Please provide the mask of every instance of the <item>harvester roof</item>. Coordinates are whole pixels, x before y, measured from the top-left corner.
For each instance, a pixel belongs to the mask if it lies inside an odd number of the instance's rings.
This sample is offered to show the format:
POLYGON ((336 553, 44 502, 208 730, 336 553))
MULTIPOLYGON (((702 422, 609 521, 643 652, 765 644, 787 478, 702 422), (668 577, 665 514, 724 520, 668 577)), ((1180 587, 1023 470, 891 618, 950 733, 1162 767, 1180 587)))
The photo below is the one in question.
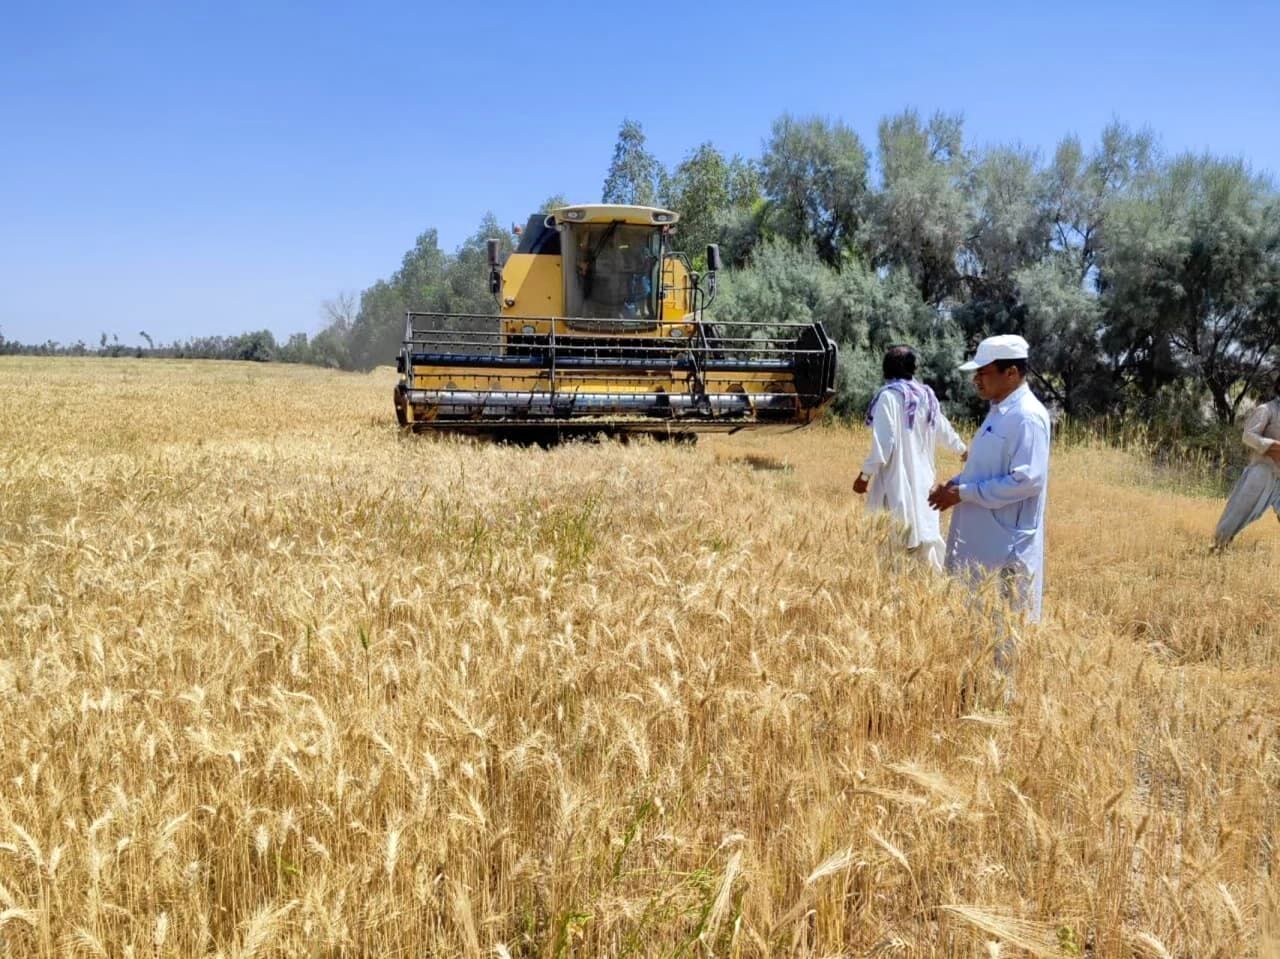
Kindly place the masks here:
POLYGON ((648 225, 672 225, 678 221, 679 216, 676 212, 659 208, 635 205, 615 204, 587 204, 561 207, 551 211, 558 221, 578 223, 605 223, 620 222, 625 224, 648 225))

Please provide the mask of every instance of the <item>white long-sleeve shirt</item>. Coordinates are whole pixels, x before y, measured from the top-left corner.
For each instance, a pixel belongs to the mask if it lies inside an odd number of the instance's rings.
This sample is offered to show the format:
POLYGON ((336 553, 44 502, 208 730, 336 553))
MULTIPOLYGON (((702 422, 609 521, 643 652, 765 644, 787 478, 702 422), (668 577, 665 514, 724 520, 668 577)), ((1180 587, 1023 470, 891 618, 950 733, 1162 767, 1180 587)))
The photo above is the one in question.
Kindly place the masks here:
POLYGON ((1246 419, 1243 430, 1243 443, 1252 451, 1251 464, 1268 464, 1277 476, 1280 476, 1280 464, 1267 456, 1269 449, 1280 442, 1280 397, 1255 408, 1246 419))
POLYGON ((1033 622, 1039 619, 1042 601, 1044 557, 1044 523, 1049 466, 1050 420, 1047 410, 1024 384, 999 403, 993 405, 970 445, 969 454, 964 470, 954 481, 962 501, 954 507, 948 541, 946 569, 971 574, 1005 573, 1014 576, 1019 583, 1017 594, 1012 597, 1033 622))
POLYGON ((876 401, 873 413, 871 450, 862 467, 862 472, 870 477, 867 505, 871 511, 889 511, 906 526, 908 548, 915 548, 924 543, 941 542, 939 515, 928 506, 928 495, 935 482, 935 454, 938 441, 957 453, 964 453, 966 446, 940 409, 933 425, 929 424, 928 409, 922 407, 916 411, 914 426, 908 424, 903 397, 895 390, 884 390, 876 401))

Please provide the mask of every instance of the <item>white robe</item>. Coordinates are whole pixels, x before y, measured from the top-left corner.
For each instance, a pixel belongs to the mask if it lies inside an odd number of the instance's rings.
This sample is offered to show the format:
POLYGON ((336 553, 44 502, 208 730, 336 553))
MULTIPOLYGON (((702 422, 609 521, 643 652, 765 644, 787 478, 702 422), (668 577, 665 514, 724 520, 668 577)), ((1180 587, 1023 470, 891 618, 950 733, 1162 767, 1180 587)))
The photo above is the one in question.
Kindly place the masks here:
POLYGON ((1040 619, 1043 588, 1045 524, 1051 425, 1046 409, 1024 384, 998 404, 993 404, 972 442, 964 471, 951 482, 957 486, 961 501, 952 511, 946 563, 947 569, 977 581, 997 573, 1012 605, 1034 622, 1040 619))
POLYGON ((928 495, 935 482, 935 451, 939 440, 954 452, 963 453, 967 447, 940 410, 933 426, 928 423, 928 411, 923 405, 917 410, 913 427, 908 425, 903 398, 896 390, 885 390, 880 395, 873 412, 871 449, 861 471, 871 477, 867 502, 868 510, 889 512, 903 524, 907 549, 924 546, 930 561, 940 569, 943 550, 938 513, 928 506, 928 495))
POLYGON ((1226 547, 1243 528, 1258 520, 1270 507, 1280 519, 1280 464, 1266 455, 1271 448, 1280 443, 1280 397, 1257 407, 1246 419, 1243 432, 1243 443, 1251 452, 1251 460, 1233 490, 1215 532, 1215 543, 1218 548, 1226 547))

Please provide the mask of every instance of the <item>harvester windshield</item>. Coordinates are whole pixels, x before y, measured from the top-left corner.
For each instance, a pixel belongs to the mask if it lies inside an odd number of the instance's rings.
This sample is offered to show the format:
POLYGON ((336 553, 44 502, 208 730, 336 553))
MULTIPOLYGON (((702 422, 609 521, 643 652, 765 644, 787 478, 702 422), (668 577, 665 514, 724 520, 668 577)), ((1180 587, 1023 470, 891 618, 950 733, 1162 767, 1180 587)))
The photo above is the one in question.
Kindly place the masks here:
POLYGON ((615 221, 608 224, 583 224, 574 228, 575 240, 570 249, 574 261, 568 274, 573 280, 567 287, 566 315, 571 318, 657 318, 657 271, 663 252, 661 231, 653 227, 625 224, 615 221))

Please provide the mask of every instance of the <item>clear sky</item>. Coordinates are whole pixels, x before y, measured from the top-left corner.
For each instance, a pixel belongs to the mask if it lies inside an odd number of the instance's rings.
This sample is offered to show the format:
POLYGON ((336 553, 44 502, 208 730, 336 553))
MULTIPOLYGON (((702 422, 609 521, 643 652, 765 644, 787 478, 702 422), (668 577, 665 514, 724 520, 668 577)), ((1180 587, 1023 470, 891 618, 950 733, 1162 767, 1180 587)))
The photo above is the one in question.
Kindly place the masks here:
POLYGON ((1020 143, 1047 153, 1068 132, 1091 144, 1111 118, 1153 130, 1166 153, 1194 150, 1243 157, 1259 172, 1280 173, 1280 71, 1275 67, 1280 4, 1256 2, 1019 4, 741 0, 663 4, 458 2, 447 3, 99 2, 0 0, 0 334, 15 340, 95 343, 103 330, 135 344, 142 329, 159 340, 268 328, 278 335, 319 330, 321 301, 391 274, 420 231, 436 226, 445 250, 453 250, 491 209, 502 221, 521 221, 547 196, 561 192, 574 201, 598 199, 619 124, 627 116, 642 123, 652 151, 669 166, 706 140, 727 154, 759 155, 773 119, 785 112, 844 120, 873 148, 878 119, 908 107, 962 112, 969 144, 1020 143))

